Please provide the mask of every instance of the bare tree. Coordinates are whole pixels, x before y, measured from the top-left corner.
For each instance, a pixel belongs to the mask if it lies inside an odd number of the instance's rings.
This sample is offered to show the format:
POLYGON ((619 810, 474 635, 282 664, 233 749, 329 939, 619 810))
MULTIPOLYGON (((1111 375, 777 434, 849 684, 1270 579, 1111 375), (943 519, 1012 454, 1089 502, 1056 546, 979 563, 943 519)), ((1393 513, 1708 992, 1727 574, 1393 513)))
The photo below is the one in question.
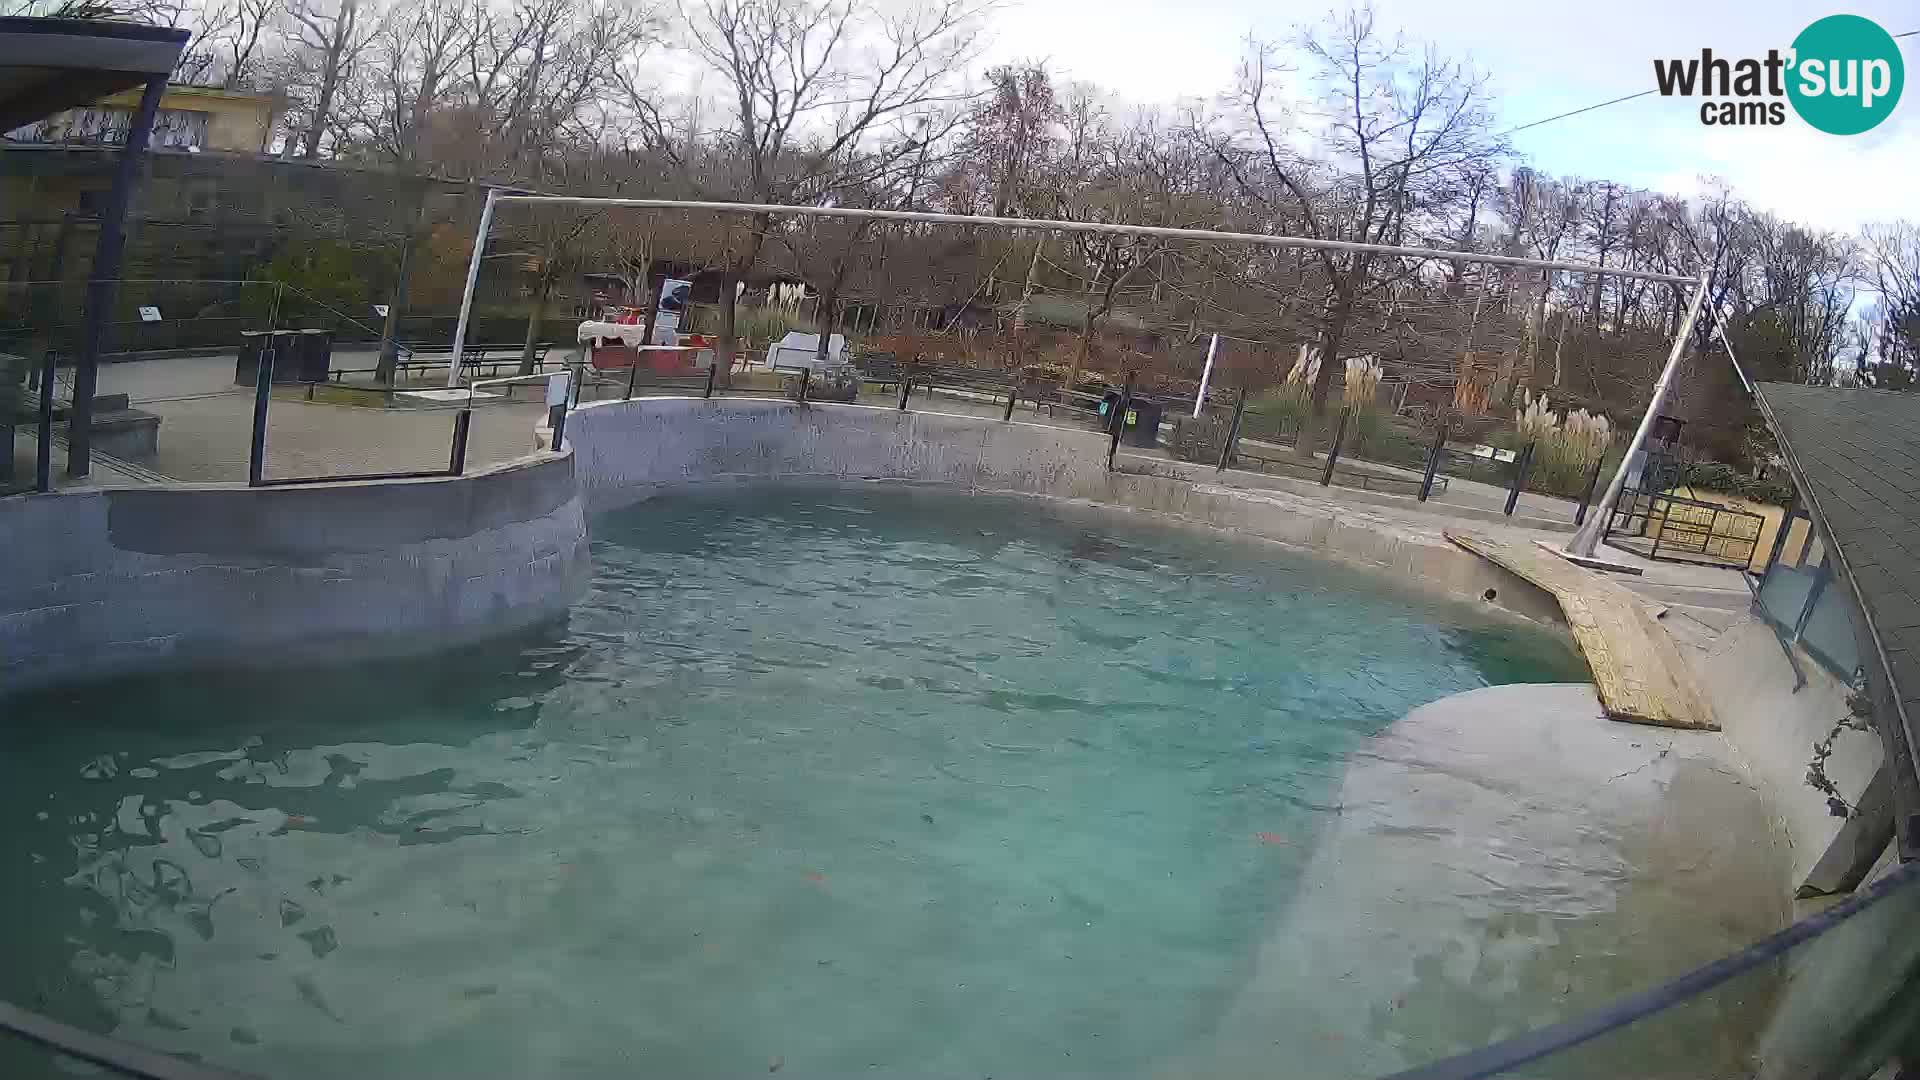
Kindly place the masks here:
MULTIPOLYGON (((1327 24, 1303 34, 1300 47, 1315 64, 1322 97, 1317 113, 1319 159, 1299 152, 1277 82, 1288 73, 1274 44, 1250 40, 1231 99, 1237 127, 1213 140, 1213 149, 1244 196, 1272 212, 1286 206, 1309 238, 1379 244, 1400 243, 1435 223, 1459 177, 1498 155, 1502 147, 1490 132, 1483 80, 1476 73, 1427 49, 1416 56, 1402 41, 1383 39, 1367 6, 1332 15, 1327 24)), ((1377 289, 1405 277, 1412 268, 1370 253, 1315 249, 1322 287, 1317 348, 1322 360, 1309 393, 1314 415, 1324 417, 1333 374, 1357 303, 1377 289)), ((1315 439, 1303 433, 1298 452, 1310 456, 1315 439)))
POLYGON ((322 142, 332 128, 337 95, 361 54, 373 42, 374 34, 359 0, 295 0, 288 13, 297 28, 295 39, 295 61, 302 102, 302 127, 297 136, 300 156, 310 159, 318 156, 322 142))
POLYGON ((190 12, 183 6, 153 11, 170 22, 185 21, 194 33, 188 48, 183 52, 174 76, 177 81, 233 89, 251 88, 274 58, 272 52, 286 21, 286 12, 281 0, 216 0, 190 12))
POLYGON ((1868 225, 1863 231, 1863 244, 1873 287, 1880 297, 1876 304, 1875 332, 1880 362, 1920 370, 1920 227, 1911 222, 1897 221, 1890 223, 1868 225))
MULTIPOLYGON (((719 177, 718 194, 764 203, 816 201, 849 186, 915 151, 913 140, 899 137, 899 125, 966 100, 957 80, 978 46, 978 18, 983 8, 967 0, 936 0, 930 5, 896 12, 867 8, 852 0, 705 0, 688 18, 693 55, 725 82, 728 122, 720 140, 738 166, 719 177)), ((755 217, 745 238, 729 255, 721 288, 721 331, 717 358, 724 370, 731 367, 735 349, 736 283, 753 268, 768 235, 770 222, 755 217)))

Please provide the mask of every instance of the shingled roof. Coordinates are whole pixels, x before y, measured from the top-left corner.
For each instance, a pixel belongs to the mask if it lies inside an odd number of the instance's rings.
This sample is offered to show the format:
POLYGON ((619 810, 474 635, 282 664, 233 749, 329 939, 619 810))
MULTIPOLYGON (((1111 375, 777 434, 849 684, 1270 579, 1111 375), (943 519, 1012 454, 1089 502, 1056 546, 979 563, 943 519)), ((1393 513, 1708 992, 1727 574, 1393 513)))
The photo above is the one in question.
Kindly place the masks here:
POLYGON ((1903 855, 1914 857, 1920 847, 1920 785, 1916 784, 1911 749, 1920 712, 1920 394, 1762 382, 1757 386, 1763 410, 1780 442, 1803 501, 1828 540, 1836 574, 1848 587, 1855 604, 1862 656, 1890 760, 1905 766, 1895 770, 1896 809, 1906 821, 1899 831, 1903 855))

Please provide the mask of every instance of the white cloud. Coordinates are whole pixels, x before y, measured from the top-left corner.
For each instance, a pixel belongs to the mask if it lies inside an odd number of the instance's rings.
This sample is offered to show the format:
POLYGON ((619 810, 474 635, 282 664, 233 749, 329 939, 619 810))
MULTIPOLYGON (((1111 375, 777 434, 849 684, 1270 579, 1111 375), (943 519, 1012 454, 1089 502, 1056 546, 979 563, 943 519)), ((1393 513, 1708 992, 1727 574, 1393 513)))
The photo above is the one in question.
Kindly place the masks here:
MULTIPOLYGON (((1716 129, 1699 124, 1696 103, 1649 97, 1517 134, 1516 143, 1532 164, 1551 173, 1601 177, 1688 195, 1702 175, 1720 176, 1756 205, 1821 228, 1854 229, 1868 221, 1920 216, 1920 85, 1920 38, 1908 38, 1908 88, 1892 119, 1871 134, 1849 138, 1821 134, 1792 117, 1783 128, 1716 129)), ((1436 3, 1431 0, 1375 0, 1379 24, 1472 60, 1492 76, 1503 122, 1517 125, 1651 87, 1654 58, 1695 54, 1704 46, 1734 58, 1786 47, 1807 22, 1830 12, 1797 0, 1758 0, 1697 4, 1657 0, 1623 0, 1605 5, 1544 5, 1532 0, 1436 3)), ((1062 75, 1096 82, 1135 102, 1156 103, 1210 96, 1227 87, 1245 34, 1285 38, 1294 26, 1322 18, 1331 0, 1276 5, 1248 0, 1031 0, 995 15, 992 60, 1045 59, 1062 75)), ((1846 10, 1872 18, 1894 33, 1920 28, 1920 11, 1908 0, 1852 0, 1846 10)))

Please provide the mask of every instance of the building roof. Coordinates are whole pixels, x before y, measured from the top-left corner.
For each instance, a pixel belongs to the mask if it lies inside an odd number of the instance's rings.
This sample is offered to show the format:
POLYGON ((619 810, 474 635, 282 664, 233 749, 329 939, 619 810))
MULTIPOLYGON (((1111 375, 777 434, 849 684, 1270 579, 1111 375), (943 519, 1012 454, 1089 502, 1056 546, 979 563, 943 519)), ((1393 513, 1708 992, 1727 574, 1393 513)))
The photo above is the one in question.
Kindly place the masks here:
POLYGON ((9 131, 67 109, 84 106, 116 92, 145 84, 153 76, 171 72, 189 36, 187 30, 106 20, 0 17, 0 131, 9 131))
MULTIPOLYGON (((1850 588, 1860 620, 1863 662, 1880 708, 1891 715, 1882 716, 1882 732, 1894 760, 1905 759, 1906 794, 1912 798, 1915 719, 1920 717, 1920 394, 1775 383, 1757 384, 1762 409, 1778 437, 1801 496, 1828 543, 1837 574, 1850 588)), ((1920 823, 1909 822, 1901 831, 1903 844, 1915 844, 1920 823)), ((1920 812, 1910 801, 1907 813, 1920 812)))

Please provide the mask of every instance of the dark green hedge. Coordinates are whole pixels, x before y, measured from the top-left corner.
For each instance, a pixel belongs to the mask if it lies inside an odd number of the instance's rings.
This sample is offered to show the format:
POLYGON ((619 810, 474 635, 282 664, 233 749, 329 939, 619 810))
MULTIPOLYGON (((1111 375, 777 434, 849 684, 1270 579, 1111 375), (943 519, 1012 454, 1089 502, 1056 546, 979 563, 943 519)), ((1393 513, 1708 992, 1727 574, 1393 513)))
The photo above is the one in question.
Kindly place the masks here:
POLYGON ((1729 465, 1715 462, 1687 465, 1684 474, 1684 483, 1695 488, 1737 496, 1756 502, 1784 506, 1792 500, 1795 490, 1791 484, 1781 479, 1751 477, 1729 465))

